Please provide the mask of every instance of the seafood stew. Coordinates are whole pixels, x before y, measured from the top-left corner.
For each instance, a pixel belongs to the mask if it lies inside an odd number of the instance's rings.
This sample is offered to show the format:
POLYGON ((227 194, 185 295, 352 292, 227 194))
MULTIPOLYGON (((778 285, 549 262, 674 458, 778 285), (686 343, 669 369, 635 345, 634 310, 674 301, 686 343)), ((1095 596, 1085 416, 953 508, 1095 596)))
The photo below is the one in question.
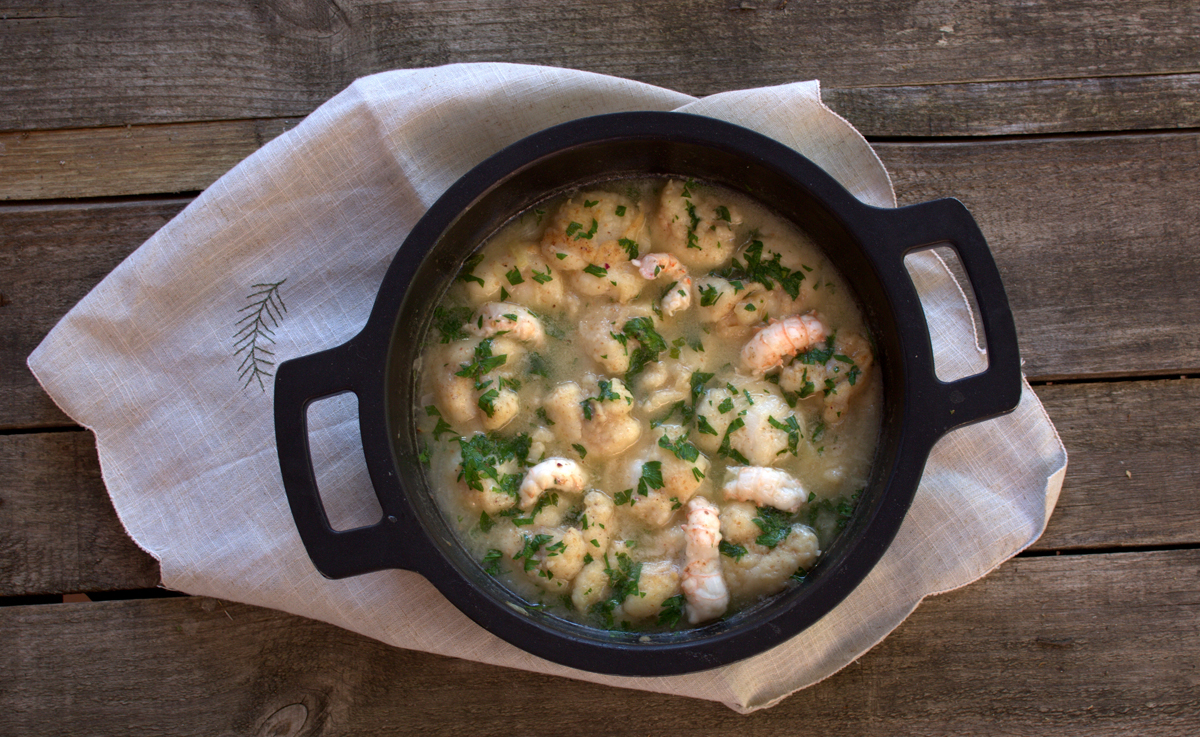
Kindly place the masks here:
POLYGON ((651 631, 684 628, 718 620, 800 581, 845 524, 869 475, 880 424, 882 391, 870 336, 848 287, 808 235, 746 197, 718 186, 681 179, 616 180, 536 205, 506 225, 470 258, 437 308, 420 364, 422 459, 443 514, 482 567, 532 606, 595 627, 651 631))

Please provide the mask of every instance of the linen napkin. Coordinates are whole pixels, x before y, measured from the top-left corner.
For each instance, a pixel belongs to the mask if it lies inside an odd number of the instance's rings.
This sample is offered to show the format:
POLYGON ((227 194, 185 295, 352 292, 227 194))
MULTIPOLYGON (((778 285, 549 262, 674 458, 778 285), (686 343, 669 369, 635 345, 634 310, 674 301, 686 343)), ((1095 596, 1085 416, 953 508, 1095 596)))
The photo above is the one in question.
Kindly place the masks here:
MULTIPOLYGON (((955 431, 935 446, 910 513, 880 564, 839 607, 796 638, 750 660, 712 671, 675 677, 631 678, 583 673, 535 658, 484 631, 446 602, 428 582, 411 572, 385 571, 334 582, 315 572, 297 535, 282 487, 273 434, 272 383, 276 363, 338 345, 360 332, 390 260, 419 216, 454 180, 498 149, 542 128, 587 115, 634 110, 677 110, 731 121, 769 135, 810 157, 866 203, 895 206, 888 174, 863 137, 821 103, 817 81, 717 94, 701 99, 635 82, 577 71, 505 64, 470 64, 384 73, 361 79, 222 177, 111 273, 59 323, 29 358, 30 367, 63 411, 95 433, 105 482, 122 523, 135 541, 159 561, 167 588, 263 606, 322 620, 396 646, 625 687, 719 701, 747 713, 833 674, 872 647, 912 612, 924 596, 963 586, 990 571, 1039 537, 1056 502, 1066 464, 1065 450, 1028 386, 1015 413, 955 431)), ((353 394, 317 402, 309 410, 310 439, 320 487, 332 521, 339 529, 376 521, 380 513, 362 459, 353 394)), ((908 260, 928 314, 940 376, 965 376, 984 368, 967 301, 943 263, 929 250, 908 260)))

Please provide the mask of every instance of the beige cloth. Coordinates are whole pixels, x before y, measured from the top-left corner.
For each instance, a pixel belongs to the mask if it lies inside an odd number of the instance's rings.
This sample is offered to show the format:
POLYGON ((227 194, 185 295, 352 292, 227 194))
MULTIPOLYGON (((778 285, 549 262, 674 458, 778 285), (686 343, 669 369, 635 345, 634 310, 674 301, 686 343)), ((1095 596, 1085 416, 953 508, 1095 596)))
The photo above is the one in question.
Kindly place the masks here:
MULTIPOLYGON (((235 335, 256 284, 276 284, 285 309, 267 346, 279 361, 339 345, 361 331, 386 267, 417 218, 457 177, 498 149, 546 126, 593 114, 637 110, 681 110, 741 123, 802 151, 869 204, 895 206, 888 175, 870 148, 851 126, 821 104, 817 82, 718 94, 700 99, 634 82, 568 70, 486 63, 392 72, 361 79, 225 175, 120 265, 61 321, 29 359, 29 366, 65 412, 95 433, 106 486, 128 534, 161 562, 163 583, 171 589, 259 605, 319 619, 397 646, 626 687, 716 700, 745 713, 770 704, 839 670, 877 643, 911 612, 924 596, 960 587, 984 575, 1040 536, 1060 488, 1067 457, 1051 425, 1029 388, 1012 415, 956 431, 936 446, 904 526, 879 565, 843 604, 795 639, 753 659, 713 671, 677 677, 627 678, 576 672, 528 655, 474 625, 415 573, 387 571, 335 582, 315 572, 296 533, 281 483, 274 442, 271 376, 248 384, 240 377, 235 335)), ((379 513, 362 463, 353 396, 316 403, 309 412, 312 448, 329 514, 340 526, 376 521, 379 513)), ((983 368, 968 309, 956 283, 932 251, 911 260, 932 328, 939 369, 963 376, 983 368)))

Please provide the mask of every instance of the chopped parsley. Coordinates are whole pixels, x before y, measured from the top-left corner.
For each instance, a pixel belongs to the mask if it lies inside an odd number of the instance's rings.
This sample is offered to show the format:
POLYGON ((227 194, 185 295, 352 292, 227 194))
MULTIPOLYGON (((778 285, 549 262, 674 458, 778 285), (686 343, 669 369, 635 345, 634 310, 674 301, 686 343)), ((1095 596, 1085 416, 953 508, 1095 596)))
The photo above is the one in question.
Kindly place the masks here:
POLYGON ((466 282, 475 282, 482 286, 486 286, 483 279, 473 274, 473 270, 483 261, 484 257, 483 253, 477 253, 467 259, 459 273, 458 280, 466 282))
POLYGON ((756 538, 755 543, 772 549, 788 537, 791 531, 791 522, 790 515, 784 511, 768 506, 758 508, 758 516, 753 519, 754 524, 760 528, 761 534, 756 538))
POLYGON ((795 415, 789 415, 784 423, 777 420, 772 416, 768 416, 768 423, 773 427, 788 433, 788 450, 795 456, 798 452, 798 442, 802 436, 798 422, 795 415))
POLYGON ((540 353, 534 352, 528 354, 528 374, 541 376, 545 378, 549 378, 549 366, 545 358, 540 353))
POLYGON ((800 391, 798 393, 798 398, 803 399, 812 395, 815 391, 815 384, 809 379, 807 367, 802 372, 800 391))
POLYGON ((701 296, 700 303, 702 307, 714 306, 722 295, 715 285, 711 284, 699 288, 699 292, 701 296))
POLYGON ((652 317, 636 317, 627 321, 623 327, 624 334, 640 343, 630 358, 630 367, 626 373, 626 383, 630 383, 634 377, 644 369, 647 364, 657 361, 660 353, 668 349, 666 341, 654 328, 652 317))
POLYGON ((703 392, 705 384, 714 377, 713 373, 695 371, 691 374, 690 379, 691 395, 693 407, 703 392))
POLYGON ((683 594, 677 594, 664 600, 661 606, 656 625, 666 627, 675 628, 683 617, 684 598, 683 594))
POLYGON ((730 212, 727 207, 723 205, 720 205, 714 208, 717 219, 732 223, 730 212))
POLYGON ((594 207, 600 203, 596 200, 585 200, 583 206, 586 208, 590 208, 594 207))
POLYGON ((704 415, 697 415, 697 428, 701 433, 716 436, 720 434, 713 428, 704 415))
POLYGON ((763 260, 762 255, 764 246, 761 240, 754 240, 742 253, 744 264, 735 257, 730 266, 711 273, 730 280, 738 291, 741 285, 731 280, 740 280, 757 282, 769 290, 774 288, 776 283, 794 300, 798 298, 801 283, 805 277, 804 272, 789 269, 781 263, 781 254, 776 252, 770 260, 763 260))
POLYGON ((733 409, 734 405, 732 397, 726 397, 717 407, 718 411, 723 414, 728 412, 733 409))
POLYGON ((478 399, 477 404, 480 409, 484 411, 489 418, 493 417, 496 411, 494 403, 499 397, 499 392, 496 388, 492 388, 481 394, 478 399))
POLYGON ((523 569, 527 572, 532 570, 537 565, 537 561, 533 557, 545 544, 550 542, 554 538, 548 534, 543 533, 532 536, 523 535, 524 543, 523 549, 513 556, 514 561, 524 558, 523 569))
POLYGON ((613 627, 612 611, 628 597, 639 593, 638 587, 642 564, 634 561, 624 552, 616 554, 617 564, 615 568, 610 562, 606 553, 604 557, 606 567, 605 571, 611 591, 610 596, 604 600, 596 603, 589 608, 589 612, 600 616, 608 627, 613 627))
POLYGON ((481 531, 485 533, 489 532, 495 524, 495 521, 488 515, 486 511, 482 511, 480 516, 479 525, 481 531))
MULTIPOLYGON (((544 274, 537 271, 536 268, 532 269, 531 277, 536 282, 540 284, 545 284, 553 279, 549 266, 547 266, 544 274)), ((561 258, 565 258, 566 254, 561 253, 557 254, 561 258)))
POLYGON ((832 515, 836 529, 840 531, 847 525, 852 517, 863 490, 861 487, 849 497, 840 499, 836 504, 831 499, 822 499, 814 504, 810 495, 808 514, 808 524, 812 527, 816 527, 820 515, 823 511, 832 515))
POLYGON ((586 458, 587 453, 587 449, 583 445, 579 444, 572 444, 572 448, 576 450, 580 457, 582 459, 586 458))
POLYGON ((674 441, 670 440, 669 436, 664 434, 658 441, 659 446, 673 453, 677 458, 686 462, 693 462, 697 460, 699 456, 699 451, 693 444, 689 442, 686 435, 682 435, 674 441))
POLYGON ((719 553, 738 561, 748 552, 744 546, 730 543, 724 540, 718 544, 719 553))
POLYGON ((466 306, 459 306, 444 308, 438 306, 434 311, 433 321, 435 326, 441 334, 441 343, 447 343, 471 337, 463 328, 473 313, 473 308, 466 306))
POLYGON ((425 407, 426 415, 439 418, 433 433, 435 440, 440 440, 441 434, 446 433, 453 435, 458 435, 449 424, 445 420, 435 405, 429 405, 425 407))
POLYGON ((739 416, 732 421, 727 428, 723 438, 722 443, 718 451, 719 455, 732 458, 740 463, 744 465, 750 465, 749 461, 738 450, 731 447, 731 437, 732 433, 743 427, 745 423, 743 418, 739 416))
POLYGON ((684 400, 679 400, 672 405, 664 415, 650 422, 651 429, 656 429, 670 420, 676 411, 683 411, 685 414, 685 424, 686 422, 686 412, 687 408, 684 400))
POLYGON ((518 474, 500 474, 496 467, 510 460, 516 460, 523 464, 526 463, 532 441, 529 435, 523 433, 511 438, 506 438, 478 433, 469 439, 458 438, 462 456, 462 468, 458 478, 466 483, 469 488, 483 492, 483 479, 488 478, 496 482, 499 491, 509 494, 514 497, 522 476, 518 474))
POLYGON ((615 208, 615 214, 619 217, 623 217, 626 212, 626 206, 620 205, 615 208))
MULTIPOLYGON (((601 379, 598 383, 599 394, 594 397, 590 397, 586 398, 580 402, 585 419, 590 420, 593 418, 593 411, 592 402, 617 401, 624 397, 612 389, 613 380, 601 379)), ((632 401, 626 396, 627 402, 632 401)))
POLYGON ((482 389, 485 385, 481 383, 482 377, 486 374, 504 364, 507 358, 506 354, 494 356, 491 350, 493 338, 488 338, 481 341, 474 349, 474 357, 472 361, 460 365, 460 370, 455 375, 461 377, 475 379, 477 389, 482 389))
POLYGON ((510 284, 514 286, 524 283, 524 279, 521 275, 520 270, 515 266, 510 271, 506 272, 506 277, 510 284))
POLYGON ((583 231, 582 224, 572 221, 567 227, 565 235, 569 236, 574 235, 576 240, 585 239, 590 239, 596 234, 598 227, 597 219, 593 218, 589 230, 583 231))
POLYGON ((794 361, 808 365, 825 364, 835 355, 834 347, 835 334, 830 334, 823 345, 819 346, 815 346, 797 355, 794 361))
POLYGON ((694 204, 690 201, 685 205, 690 221, 687 239, 687 248, 701 250, 696 232, 701 220, 696 214, 694 204))
POLYGON ((557 506, 559 502, 559 498, 557 492, 548 492, 539 497, 534 507, 527 515, 518 517, 519 512, 518 508, 511 508, 502 513, 502 516, 510 516, 514 525, 519 526, 531 525, 545 507, 552 507, 557 506))
POLYGON ((663 488, 664 484, 661 468, 661 461, 647 461, 642 466, 641 476, 638 482, 637 489, 637 494, 644 497, 648 495, 650 489, 656 490, 663 488))
POLYGON ((500 563, 503 553, 497 549, 489 549, 485 554, 481 561, 484 566, 484 572, 490 575, 499 575, 501 572, 500 563))
POLYGON ((626 252, 630 260, 637 259, 639 255, 639 247, 636 241, 626 238, 619 238, 618 243, 626 252))
POLYGON ((607 277, 607 269, 590 263, 582 270, 586 273, 599 278, 607 277))

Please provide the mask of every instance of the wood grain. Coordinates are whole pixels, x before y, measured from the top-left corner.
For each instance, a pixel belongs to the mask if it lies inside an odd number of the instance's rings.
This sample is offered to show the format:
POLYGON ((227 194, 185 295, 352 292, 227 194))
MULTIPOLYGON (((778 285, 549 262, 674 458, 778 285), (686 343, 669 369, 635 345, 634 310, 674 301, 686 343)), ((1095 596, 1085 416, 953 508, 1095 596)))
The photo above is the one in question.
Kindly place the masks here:
POLYGON ((1120 376, 1193 373, 1200 369, 1200 334, 1193 328, 1200 309, 1200 292, 1194 288, 1200 273, 1200 185, 1200 134, 1184 133, 1066 137, 922 144, 882 143, 875 148, 890 171, 901 204, 952 196, 963 201, 977 220, 995 256, 1014 312, 1027 375, 1042 380, 1081 376, 1120 376))
MULTIPOLYGON (((867 136, 893 137, 978 136, 1138 130, 1200 127, 1200 74, 1147 77, 972 83, 898 87, 825 88, 822 95, 829 105, 867 136)), ((201 190, 275 136, 295 126, 301 117, 0 133, 0 200, 55 199, 169 193, 201 190)))
POLYGON ((99 197, 201 191, 265 143, 296 124, 299 118, 133 126, 73 130, 0 133, 0 166, 5 174, 0 180, 0 200, 26 200, 99 197))
POLYGON ((834 0, 717 2, 698 0, 655 0, 634 5, 616 0, 514 4, 500 0, 453 0, 398 2, 292 0, 155 3, 149 0, 103 2, 10 2, 0 22, 0 48, 5 48, 6 72, 1 83, 0 131, 303 116, 358 77, 372 72, 464 62, 499 61, 560 66, 620 76, 695 94, 819 78, 829 87, 842 88, 1187 74, 1200 72, 1194 41, 1200 34, 1200 12, 1170 0, 1034 0, 1013 7, 939 0, 845 4, 834 0))
POLYGON ((1045 533, 1032 549, 1042 551, 1133 546, 1195 544, 1200 542, 1200 505, 1195 501, 1200 489, 1200 438, 1196 431, 1196 408, 1200 406, 1200 379, 1164 381, 1108 382, 1085 385, 1037 386, 1037 392, 1069 452, 1068 471, 1059 504, 1045 533))
POLYGON ((929 599, 889 638, 837 675, 768 709, 744 718, 715 703, 610 688, 396 649, 316 622, 263 609, 198 598, 0 608, 0 668, 10 676, 0 688, 0 701, 14 733, 60 732, 207 734, 450 734, 496 735, 566 733, 708 734, 937 735, 965 734, 1184 735, 1200 731, 1200 647, 1200 601, 1194 583, 1200 573, 1200 550, 1016 559, 971 587, 929 599))
POLYGON ((0 428, 61 426, 72 424, 45 394, 27 368, 25 360, 62 316, 133 250, 183 208, 189 200, 159 199, 136 202, 108 202, 66 205, 34 205, 0 208, 0 395, 6 399, 0 405, 0 428))
POLYGON ((159 584, 158 562, 137 547, 122 528, 103 486, 93 435, 85 431, 0 436, 0 596, 8 596, 150 588, 159 584))
MULTIPOLYGON (((1104 382, 1037 387, 1037 391, 1069 451, 1069 466, 1065 485, 1048 529, 1031 549, 1043 552, 1134 547, 1193 545, 1200 543, 1200 509, 1194 501, 1200 486, 1200 444, 1194 431, 1195 409, 1200 403, 1200 380, 1104 382)), ((158 584, 157 569, 152 559, 129 541, 116 518, 98 475, 98 464, 90 432, 0 435, 0 521, 0 596, 77 591, 98 591, 147 588, 158 584)))
POLYGON ((1053 517, 1033 549, 1043 551, 1157 545, 1193 545, 1200 542, 1200 506, 1194 502, 1200 487, 1200 443, 1196 442, 1195 408, 1200 406, 1200 382, 1197 378, 1152 382, 1102 382, 1091 384, 1058 384, 1036 389, 1068 453, 1067 477, 1053 517))
MULTIPOLYGON (((1200 165, 1200 133, 1179 133, 926 143, 886 143, 876 147, 892 173, 901 202, 910 203, 946 196, 960 197, 975 215, 997 258, 1014 311, 1027 374, 1035 379, 1182 374, 1200 372, 1200 339, 1192 317, 1200 312, 1200 292, 1194 289, 1200 270, 1200 179, 1192 174, 1200 165)), ((182 199, 39 206, 11 205, 0 209, 0 315, 0 390, 11 399, 0 407, 0 428, 59 426, 65 421, 24 367, 25 358, 60 317, 125 256, 184 206, 182 199)))
POLYGON ((824 88, 822 97, 827 104, 857 127, 865 136, 878 137, 1037 135, 1064 133, 1133 131, 1200 127, 1200 74, 1183 74, 1142 77, 1112 77, 858 88, 824 88))

